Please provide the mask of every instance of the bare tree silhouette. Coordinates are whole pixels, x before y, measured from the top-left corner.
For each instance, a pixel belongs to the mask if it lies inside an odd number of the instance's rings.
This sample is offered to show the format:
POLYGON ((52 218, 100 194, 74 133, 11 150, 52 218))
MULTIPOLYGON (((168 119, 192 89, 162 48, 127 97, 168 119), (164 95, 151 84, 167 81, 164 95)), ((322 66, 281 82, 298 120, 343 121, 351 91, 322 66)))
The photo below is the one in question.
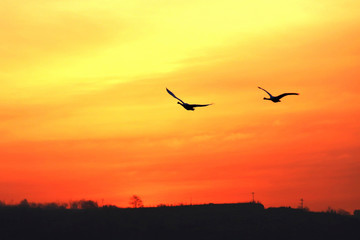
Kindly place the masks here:
POLYGON ((133 208, 138 208, 143 207, 143 202, 140 198, 139 196, 135 195, 133 195, 130 199, 130 204, 131 204, 133 208))

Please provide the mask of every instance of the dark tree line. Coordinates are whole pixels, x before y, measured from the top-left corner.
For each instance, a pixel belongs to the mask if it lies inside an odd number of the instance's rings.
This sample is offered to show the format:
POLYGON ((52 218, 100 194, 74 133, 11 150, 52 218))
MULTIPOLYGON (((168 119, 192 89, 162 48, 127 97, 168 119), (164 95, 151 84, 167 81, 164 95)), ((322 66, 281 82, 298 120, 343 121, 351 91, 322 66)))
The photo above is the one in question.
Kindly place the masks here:
POLYGON ((0 202, 0 207, 10 207, 27 208, 31 208, 52 209, 90 209, 97 208, 99 207, 97 202, 95 201, 89 200, 85 200, 71 201, 68 203, 58 202, 40 203, 30 202, 26 199, 24 199, 18 204, 12 205, 8 205, 1 201, 0 202))

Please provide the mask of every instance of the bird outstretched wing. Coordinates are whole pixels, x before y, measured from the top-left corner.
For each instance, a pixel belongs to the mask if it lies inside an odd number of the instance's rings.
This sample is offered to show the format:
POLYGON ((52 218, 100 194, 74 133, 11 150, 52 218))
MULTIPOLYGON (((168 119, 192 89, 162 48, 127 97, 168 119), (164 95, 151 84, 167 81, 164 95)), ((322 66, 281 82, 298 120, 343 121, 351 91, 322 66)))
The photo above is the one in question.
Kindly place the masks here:
POLYGON ((175 96, 175 94, 170 91, 170 90, 166 88, 166 89, 169 94, 183 103, 184 103, 182 100, 175 96))
POLYGON ((269 92, 262 88, 258 86, 258 88, 264 91, 271 97, 273 97, 269 92))
POLYGON ((213 104, 189 104, 193 107, 203 107, 208 106, 213 104))
POLYGON ((288 95, 299 95, 299 93, 284 93, 278 96, 279 100, 280 99, 288 95))

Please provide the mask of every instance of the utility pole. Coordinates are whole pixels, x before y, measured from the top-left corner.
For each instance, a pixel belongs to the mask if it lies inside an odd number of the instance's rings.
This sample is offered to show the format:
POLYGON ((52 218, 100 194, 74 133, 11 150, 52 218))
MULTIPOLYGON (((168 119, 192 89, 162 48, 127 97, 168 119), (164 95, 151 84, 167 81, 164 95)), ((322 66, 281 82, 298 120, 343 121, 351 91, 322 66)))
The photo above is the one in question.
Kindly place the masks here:
POLYGON ((300 200, 300 205, 301 209, 304 209, 303 201, 304 202, 303 198, 302 197, 300 200))
POLYGON ((255 203, 254 196, 254 192, 252 192, 252 202, 255 203))

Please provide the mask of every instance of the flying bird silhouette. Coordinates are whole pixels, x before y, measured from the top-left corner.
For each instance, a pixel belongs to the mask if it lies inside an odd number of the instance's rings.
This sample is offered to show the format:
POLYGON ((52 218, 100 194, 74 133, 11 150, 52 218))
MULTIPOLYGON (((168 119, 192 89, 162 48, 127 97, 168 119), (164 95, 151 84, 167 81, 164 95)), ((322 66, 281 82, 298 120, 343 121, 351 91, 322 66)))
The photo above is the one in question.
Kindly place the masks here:
POLYGON ((186 103, 177 97, 176 97, 174 93, 173 93, 168 89, 166 88, 167 91, 171 96, 180 101, 181 102, 177 102, 177 104, 179 104, 187 110, 194 111, 195 109, 195 107, 203 107, 208 106, 213 104, 190 104, 186 103))
POLYGON ((299 93, 284 93, 280 95, 276 96, 272 96, 269 92, 264 89, 260 87, 257 87, 260 89, 266 92, 270 97, 271 98, 265 98, 265 97, 262 99, 266 100, 270 100, 276 103, 281 101, 280 100, 280 99, 286 96, 291 95, 299 95, 299 93))

